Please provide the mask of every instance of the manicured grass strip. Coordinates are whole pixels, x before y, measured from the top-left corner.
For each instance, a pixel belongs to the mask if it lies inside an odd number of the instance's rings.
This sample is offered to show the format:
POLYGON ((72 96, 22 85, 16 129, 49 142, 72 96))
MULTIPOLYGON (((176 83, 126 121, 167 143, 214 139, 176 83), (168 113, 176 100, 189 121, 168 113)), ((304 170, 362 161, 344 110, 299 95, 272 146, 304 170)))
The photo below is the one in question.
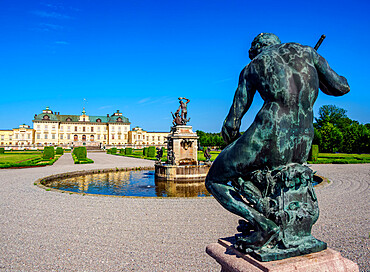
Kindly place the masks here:
POLYGON ((5 154, 0 154, 0 163, 15 163, 24 161, 37 158, 41 158, 41 154, 40 153, 32 154, 17 154, 3 153, 5 154))

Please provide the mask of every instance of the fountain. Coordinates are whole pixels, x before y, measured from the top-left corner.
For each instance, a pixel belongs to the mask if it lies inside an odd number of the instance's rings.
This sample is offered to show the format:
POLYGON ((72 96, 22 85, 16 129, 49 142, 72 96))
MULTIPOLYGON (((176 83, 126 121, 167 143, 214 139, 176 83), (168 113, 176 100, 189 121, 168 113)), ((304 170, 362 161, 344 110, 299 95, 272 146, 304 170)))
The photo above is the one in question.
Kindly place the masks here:
POLYGON ((207 162, 203 164, 199 163, 197 159, 198 145, 198 135, 192 131, 192 126, 187 125, 191 118, 187 119, 187 104, 191 101, 184 97, 179 97, 179 101, 180 105, 174 115, 171 111, 173 118, 173 125, 169 134, 167 137, 167 163, 161 162, 160 156, 157 156, 158 159, 155 165, 155 175, 156 179, 165 181, 186 182, 192 181, 197 182, 205 180, 205 178, 209 170, 211 163, 207 162))

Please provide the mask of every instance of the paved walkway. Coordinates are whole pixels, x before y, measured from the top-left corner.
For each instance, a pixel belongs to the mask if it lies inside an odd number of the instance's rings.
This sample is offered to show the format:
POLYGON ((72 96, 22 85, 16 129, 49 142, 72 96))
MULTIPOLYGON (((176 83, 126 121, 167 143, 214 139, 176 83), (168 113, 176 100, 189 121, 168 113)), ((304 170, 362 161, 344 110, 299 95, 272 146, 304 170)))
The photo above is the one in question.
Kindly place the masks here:
MULTIPOLYGON (((154 162, 90 152, 88 156, 96 162, 88 165, 74 165, 70 154, 65 154, 51 167, 0 170, 0 271, 219 271, 219 265, 204 252, 207 244, 216 241, 218 237, 226 237, 234 234, 238 218, 225 210, 212 198, 186 199, 163 199, 119 198, 69 194, 47 191, 33 185, 36 179, 52 174, 87 169, 96 169, 122 167, 152 166, 154 162)), ((370 164, 366 165, 317 165, 313 167, 320 174, 327 177, 332 181, 330 185, 317 189, 321 213, 319 221, 314 227, 313 232, 316 237, 325 241, 334 249, 341 251, 343 255, 360 264, 362 271, 370 270, 369 255, 369 194, 370 164)))

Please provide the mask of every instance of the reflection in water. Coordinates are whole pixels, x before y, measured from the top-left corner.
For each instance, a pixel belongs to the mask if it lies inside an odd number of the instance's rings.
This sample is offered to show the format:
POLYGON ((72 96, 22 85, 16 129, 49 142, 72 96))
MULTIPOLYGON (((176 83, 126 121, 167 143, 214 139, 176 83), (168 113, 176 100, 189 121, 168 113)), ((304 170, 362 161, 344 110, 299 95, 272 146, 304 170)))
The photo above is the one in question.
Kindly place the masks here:
POLYGON ((126 196, 155 197, 197 197, 210 196, 205 187, 204 182, 196 183, 177 183, 171 182, 155 181, 154 171, 142 170, 144 171, 124 171, 90 174, 74 177, 53 180, 44 185, 52 188, 74 192, 105 195, 126 196))

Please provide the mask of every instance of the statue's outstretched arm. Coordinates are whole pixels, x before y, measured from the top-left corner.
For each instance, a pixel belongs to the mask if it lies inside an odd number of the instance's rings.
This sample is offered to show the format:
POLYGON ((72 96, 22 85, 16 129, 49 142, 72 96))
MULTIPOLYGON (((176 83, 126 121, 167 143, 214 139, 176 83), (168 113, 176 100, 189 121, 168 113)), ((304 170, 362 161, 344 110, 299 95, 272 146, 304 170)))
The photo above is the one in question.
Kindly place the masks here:
POLYGON ((225 142, 229 144, 237 139, 240 135, 239 131, 241 123, 241 119, 250 107, 253 100, 254 95, 256 91, 252 84, 251 80, 248 80, 249 74, 248 69, 248 65, 240 74, 238 87, 235 93, 234 99, 228 115, 225 120, 223 126, 222 131, 222 135, 225 142))
POLYGON ((320 84, 319 87, 325 94, 335 96, 341 96, 349 92, 350 88, 345 77, 339 75, 334 71, 330 67, 327 61, 316 52, 314 52, 314 58, 315 66, 317 70, 319 77, 320 84))

